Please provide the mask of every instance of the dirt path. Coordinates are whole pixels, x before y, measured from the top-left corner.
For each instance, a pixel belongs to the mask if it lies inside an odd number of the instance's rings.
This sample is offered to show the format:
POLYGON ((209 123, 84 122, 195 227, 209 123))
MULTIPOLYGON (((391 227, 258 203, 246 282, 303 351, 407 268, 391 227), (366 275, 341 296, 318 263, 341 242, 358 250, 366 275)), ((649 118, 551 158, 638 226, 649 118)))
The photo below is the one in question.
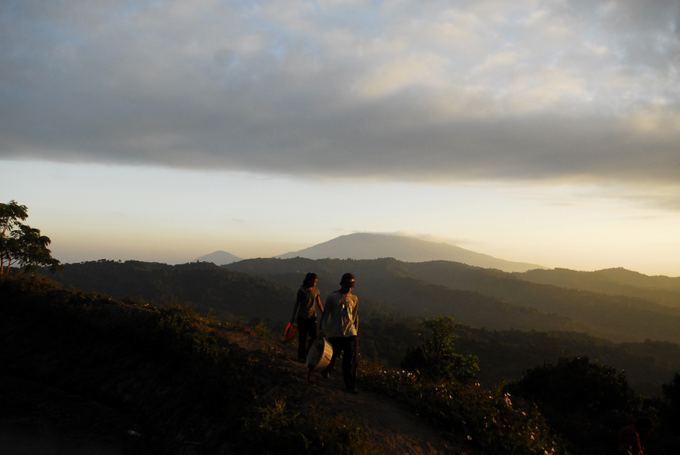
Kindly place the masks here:
MULTIPOLYGON (((470 452, 444 439, 441 435, 414 413, 389 398, 360 389, 357 395, 345 393, 340 371, 337 367, 334 375, 326 380, 317 373, 313 373, 311 382, 308 386, 311 390, 310 396, 315 396, 317 406, 330 415, 343 415, 359 421, 378 447, 384 448, 384 453, 395 454, 470 454, 470 452)), ((247 350, 268 352, 282 362, 285 370, 306 384, 308 371, 304 365, 293 360, 295 353, 292 346, 262 339, 247 333, 236 331, 228 331, 224 334, 232 342, 247 350)))

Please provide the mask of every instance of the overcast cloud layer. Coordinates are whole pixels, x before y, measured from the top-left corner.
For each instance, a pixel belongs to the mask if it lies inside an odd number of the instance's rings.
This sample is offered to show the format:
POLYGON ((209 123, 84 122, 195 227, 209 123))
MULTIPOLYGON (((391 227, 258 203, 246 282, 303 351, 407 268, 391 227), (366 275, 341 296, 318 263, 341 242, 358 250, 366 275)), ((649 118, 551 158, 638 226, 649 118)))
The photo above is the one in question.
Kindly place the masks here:
POLYGON ((669 185, 680 181, 680 1, 663 1, 414 1, 234 2, 222 1, 54 1, 4 0, 0 5, 0 158, 32 158, 77 162, 139 163, 192 168, 218 168, 297 174, 376 176, 400 179, 527 179, 583 178, 669 185))

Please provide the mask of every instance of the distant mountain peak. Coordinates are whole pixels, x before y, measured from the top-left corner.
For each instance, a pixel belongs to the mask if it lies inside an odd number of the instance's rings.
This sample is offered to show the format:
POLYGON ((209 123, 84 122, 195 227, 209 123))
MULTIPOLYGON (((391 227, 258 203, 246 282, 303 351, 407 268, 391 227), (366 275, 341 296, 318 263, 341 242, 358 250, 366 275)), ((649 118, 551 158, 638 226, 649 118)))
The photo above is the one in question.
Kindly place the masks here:
POLYGON ((335 238, 304 249, 283 254, 277 257, 284 259, 288 258, 301 257, 313 259, 335 258, 340 259, 367 259, 392 258, 408 262, 423 262, 439 260, 454 261, 485 268, 493 268, 510 272, 521 272, 542 267, 538 265, 508 261, 476 252, 443 242, 436 242, 402 234, 376 233, 360 232, 340 236, 335 238))
POLYGON ((228 252, 222 250, 218 250, 208 254, 200 257, 196 259, 196 261, 203 262, 211 262, 218 265, 232 264, 230 263, 241 261, 242 259, 228 252))

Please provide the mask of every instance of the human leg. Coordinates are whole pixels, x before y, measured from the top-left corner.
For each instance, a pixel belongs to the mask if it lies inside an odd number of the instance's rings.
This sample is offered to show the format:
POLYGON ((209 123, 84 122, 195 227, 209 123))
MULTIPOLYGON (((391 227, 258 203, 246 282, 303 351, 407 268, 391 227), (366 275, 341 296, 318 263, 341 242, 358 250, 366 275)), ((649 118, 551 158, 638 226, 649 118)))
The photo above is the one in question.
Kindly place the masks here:
POLYGON ((303 318, 298 318, 297 322, 298 328, 298 360, 303 361, 306 359, 307 351, 308 347, 307 343, 308 333, 309 330, 307 320, 303 318))
POLYGON ((346 388, 349 391, 356 391, 356 378, 358 362, 357 347, 357 336, 352 336, 343 338, 343 377, 346 388))
POLYGON ((306 352, 309 352, 309 350, 313 344, 317 337, 317 324, 316 317, 309 318, 308 324, 307 347, 306 352))

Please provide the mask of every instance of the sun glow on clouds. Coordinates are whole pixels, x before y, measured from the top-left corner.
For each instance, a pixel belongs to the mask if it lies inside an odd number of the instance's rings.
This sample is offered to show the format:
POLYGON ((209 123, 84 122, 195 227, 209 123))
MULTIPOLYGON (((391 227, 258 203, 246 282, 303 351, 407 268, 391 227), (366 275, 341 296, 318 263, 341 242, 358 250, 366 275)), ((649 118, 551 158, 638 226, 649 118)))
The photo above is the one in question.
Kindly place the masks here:
POLYGON ((680 200, 680 3, 668 0, 591 2, 576 0, 532 1, 430 1, 236 2, 212 0, 121 3, 104 1, 37 2, 26 0, 0 8, 0 153, 3 193, 24 203, 54 231, 55 247, 75 259, 111 255, 183 261, 221 247, 243 256, 276 254, 356 230, 409 231, 470 240, 469 248, 528 262, 579 267, 621 265, 678 274, 670 258, 680 252, 670 231, 679 226, 680 200), (311 222, 296 221, 296 213, 309 204, 317 210, 311 222), (40 172, 43 180, 31 178, 33 190, 13 174, 40 172), (350 198, 352 217, 345 213, 350 198))

